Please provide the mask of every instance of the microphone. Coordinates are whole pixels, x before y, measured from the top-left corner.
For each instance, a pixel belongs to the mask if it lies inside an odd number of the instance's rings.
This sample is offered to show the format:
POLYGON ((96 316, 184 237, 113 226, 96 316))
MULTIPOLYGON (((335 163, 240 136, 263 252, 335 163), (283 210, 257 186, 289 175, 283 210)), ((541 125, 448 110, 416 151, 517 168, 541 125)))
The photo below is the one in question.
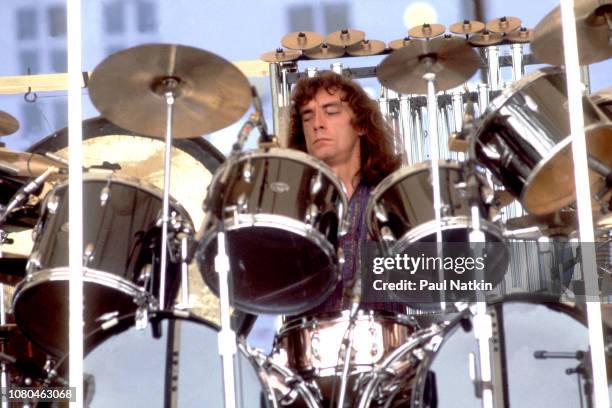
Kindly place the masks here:
POLYGON ((23 187, 16 192, 7 205, 0 216, 0 225, 2 224, 15 208, 28 198, 28 196, 41 188, 45 180, 52 174, 58 172, 58 168, 51 165, 47 170, 37 177, 29 182, 23 187))

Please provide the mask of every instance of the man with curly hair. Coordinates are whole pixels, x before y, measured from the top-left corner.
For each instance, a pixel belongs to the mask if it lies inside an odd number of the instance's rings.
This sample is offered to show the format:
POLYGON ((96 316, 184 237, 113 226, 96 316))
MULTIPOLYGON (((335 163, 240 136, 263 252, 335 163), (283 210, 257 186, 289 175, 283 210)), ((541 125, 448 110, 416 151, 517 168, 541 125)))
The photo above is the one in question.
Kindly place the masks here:
MULTIPOLYGON (((312 78, 304 77, 297 82, 292 95, 291 128, 289 147, 306 152, 326 163, 345 186, 349 201, 349 231, 338 240, 345 254, 345 262, 342 268, 342 280, 330 297, 321 305, 306 314, 313 314, 345 310, 351 307, 350 293, 344 293, 351 287, 356 276, 360 271, 368 235, 365 220, 365 209, 371 192, 380 181, 399 167, 400 161, 392 150, 391 133, 377 105, 357 83, 341 75, 331 72, 326 72, 312 78)), ((368 302, 364 299, 361 306, 365 309, 395 312, 405 312, 405 308, 398 304, 368 302)))

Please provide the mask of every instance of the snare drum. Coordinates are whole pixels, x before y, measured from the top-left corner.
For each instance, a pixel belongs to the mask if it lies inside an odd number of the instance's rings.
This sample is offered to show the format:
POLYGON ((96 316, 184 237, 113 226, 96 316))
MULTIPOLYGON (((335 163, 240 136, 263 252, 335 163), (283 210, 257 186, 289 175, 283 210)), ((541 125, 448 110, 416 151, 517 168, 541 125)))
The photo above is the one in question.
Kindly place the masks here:
MULTIPOLYGON (((162 203, 162 192, 152 186, 132 178, 91 174, 85 174, 83 182, 84 255, 83 272, 85 305, 84 312, 85 332, 89 332, 107 320, 132 312, 137 308, 136 301, 151 302, 159 287, 161 230, 158 224, 161 219, 162 203)), ((68 284, 70 275, 68 264, 68 182, 56 186, 47 196, 43 204, 43 213, 34 231, 35 239, 33 250, 29 258, 26 278, 16 288, 13 299, 13 308, 16 320, 23 333, 51 354, 62 355, 68 348, 68 284)), ((180 285, 180 248, 175 240, 170 239, 166 281, 166 308, 173 302, 180 285)), ((171 210, 170 237, 179 232, 193 230, 191 220, 184 209, 172 199, 171 210)))
POLYGON ((324 163, 304 153, 294 150, 273 148, 245 153, 236 160, 224 163, 216 173, 209 187, 209 193, 221 191, 222 202, 210 202, 213 198, 209 197, 197 256, 204 279, 214 292, 218 293, 218 280, 213 261, 217 253, 217 235, 219 223, 223 222, 226 233, 227 249, 231 265, 230 282, 233 304, 238 308, 247 312, 295 315, 313 308, 325 300, 333 290, 339 279, 337 236, 339 227, 346 222, 347 199, 340 182, 324 163))
MULTIPOLYGON (((550 406, 568 408, 581 406, 580 399, 581 391, 575 374, 567 376, 566 369, 575 367, 580 363, 575 359, 535 359, 534 352, 539 351, 575 353, 588 350, 588 332, 577 309, 557 303, 539 303, 537 298, 525 301, 518 300, 496 305, 491 311, 497 322, 493 332, 496 336, 504 334, 504 346, 502 350, 498 341, 493 342, 492 352, 505 361, 506 385, 508 406, 527 407, 539 407, 550 406)), ((482 400, 476 397, 470 374, 469 353, 477 353, 478 349, 473 330, 472 318, 466 315, 463 325, 458 321, 433 335, 428 342, 420 345, 416 342, 407 347, 394 359, 380 366, 370 382, 366 384, 358 408, 389 407, 449 408, 453 407, 477 408, 482 406, 482 400), (383 375, 389 372, 396 372, 395 376, 383 375)))
MULTIPOLYGON (((332 314, 296 319, 286 322, 280 330, 276 339, 272 359, 280 364, 289 368, 308 381, 314 381, 320 389, 324 400, 330 401, 334 384, 339 381, 345 354, 345 348, 342 343, 347 333, 349 318, 347 311, 341 314, 332 314)), ((370 372, 374 366, 409 339, 417 329, 416 322, 407 316, 378 312, 359 313, 354 326, 349 377, 351 385, 360 374, 370 372)))
MULTIPOLYGON (((535 72, 514 83, 489 105, 475 136, 471 139, 470 154, 490 170, 505 187, 518 198, 525 209, 532 214, 541 215, 556 211, 572 203, 575 199, 572 153, 565 74, 561 68, 547 68, 535 72)), ((612 165, 612 126, 610 120, 586 97, 583 101, 586 139, 589 154, 608 166, 612 165)), ((591 171, 592 183, 596 181, 595 174, 591 171)))
MULTIPOLYGON (((104 341, 87 354, 83 363, 85 380, 84 399, 90 403, 85 405, 92 408, 117 406, 134 408, 141 407, 224 407, 223 370, 218 348, 218 327, 188 314, 159 312, 151 315, 148 326, 141 330, 134 328, 134 315, 123 316, 117 320, 117 325, 107 329, 113 336, 99 334, 105 329, 98 329, 87 337, 107 337, 104 341)), ((234 364, 236 406, 243 408, 269 408, 283 406, 314 408, 319 406, 315 397, 291 372, 268 362, 267 358, 239 344, 234 364)), ((67 358, 59 364, 57 371, 62 374, 67 368, 67 358)))

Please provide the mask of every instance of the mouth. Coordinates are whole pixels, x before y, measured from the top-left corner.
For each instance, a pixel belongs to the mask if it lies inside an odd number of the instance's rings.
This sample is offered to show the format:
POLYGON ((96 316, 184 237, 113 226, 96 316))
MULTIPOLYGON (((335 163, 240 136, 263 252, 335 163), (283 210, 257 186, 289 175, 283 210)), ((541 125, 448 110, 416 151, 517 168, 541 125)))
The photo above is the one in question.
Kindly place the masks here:
POLYGON ((313 143, 313 147, 314 146, 321 143, 328 142, 330 141, 330 139, 324 138, 320 138, 316 139, 313 143))

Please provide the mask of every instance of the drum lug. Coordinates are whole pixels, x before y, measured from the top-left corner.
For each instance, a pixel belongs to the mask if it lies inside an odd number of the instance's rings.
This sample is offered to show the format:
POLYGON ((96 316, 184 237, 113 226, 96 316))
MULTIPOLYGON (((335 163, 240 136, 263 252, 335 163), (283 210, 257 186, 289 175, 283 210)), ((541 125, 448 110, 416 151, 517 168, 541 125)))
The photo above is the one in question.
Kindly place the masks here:
POLYGON ((47 202, 46 207, 47 205, 47 209, 50 214, 56 214, 57 209, 59 204, 59 200, 57 196, 56 195, 52 195, 47 202))
POLYGON ((248 209, 248 202, 247 197, 245 193, 241 193, 238 197, 236 201, 236 208, 238 213, 246 213, 248 209))
POLYGON ((315 195, 321 190, 322 186, 322 174, 319 170, 314 178, 311 179, 310 187, 310 191, 311 197, 315 195))
POLYGON ((381 237, 385 242, 394 243, 396 240, 396 238, 391 230, 388 226, 383 226, 381 229, 381 237))
POLYGON ((242 171, 242 177, 245 182, 249 184, 250 184, 252 180, 253 170, 253 166, 252 166, 250 158, 249 158, 244 165, 242 171))
POLYGON ((88 243, 85 248, 83 252, 83 267, 87 267, 90 261, 91 262, 94 258, 93 253, 95 249, 95 245, 92 243, 88 243))
POLYGON ((349 221, 345 219, 342 219, 341 224, 340 222, 339 236, 343 236, 347 234, 349 229, 349 221))
POLYGON ((375 204, 374 209, 376 217, 379 221, 384 223, 388 222, 388 214, 386 209, 382 203, 379 203, 375 204))
POLYGON ((314 225, 317 219, 319 212, 319 210, 316 204, 312 203, 308 206, 305 217, 305 222, 311 225, 314 225))
MULTIPOLYGON (((345 258, 344 252, 342 247, 339 247, 337 251, 337 255, 338 261, 341 266, 344 264, 346 259, 345 258)), ((338 278, 341 280, 341 273, 338 278)))
POLYGON ((111 194, 110 189, 110 180, 109 180, 106 185, 101 191, 100 196, 100 206, 103 207, 106 205, 111 194))
POLYGON ((139 275, 137 279, 137 283, 146 290, 149 284, 152 273, 152 266, 151 264, 147 264, 142 267, 139 275))
POLYGON ((320 342, 319 334, 317 329, 315 329, 315 330, 311 336, 311 351, 314 359, 320 360, 320 352, 319 348, 320 342))

